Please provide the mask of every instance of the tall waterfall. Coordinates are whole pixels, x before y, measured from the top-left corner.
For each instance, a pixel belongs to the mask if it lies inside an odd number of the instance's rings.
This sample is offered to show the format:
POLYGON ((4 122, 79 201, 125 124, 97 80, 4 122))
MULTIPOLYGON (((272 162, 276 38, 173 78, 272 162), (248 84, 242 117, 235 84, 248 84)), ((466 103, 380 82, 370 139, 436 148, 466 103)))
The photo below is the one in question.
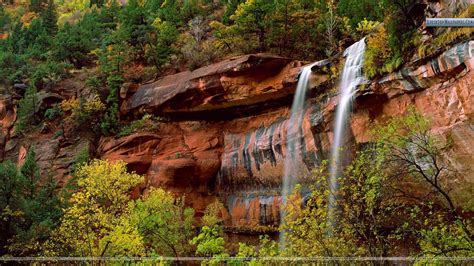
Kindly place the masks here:
MULTIPOLYGON (((289 122, 287 124, 287 138, 285 158, 282 194, 282 206, 285 205, 287 197, 291 194, 295 184, 295 181, 309 174, 307 168, 303 165, 303 161, 301 147, 301 142, 303 139, 302 125, 304 114, 304 105, 306 98, 306 94, 311 74, 311 68, 318 63, 317 62, 304 67, 301 71, 291 109, 291 114, 289 122)), ((285 232, 280 232, 280 249, 283 250, 285 246, 285 232)), ((282 207, 280 214, 280 218, 282 224, 284 221, 285 213, 282 207)))
POLYGON ((331 153, 330 170, 330 192, 328 202, 328 215, 329 233, 332 233, 332 230, 335 225, 334 217, 334 213, 336 206, 336 197, 335 195, 338 189, 338 184, 337 179, 342 169, 342 163, 344 159, 343 155, 346 151, 342 150, 347 136, 346 132, 351 112, 353 97, 356 91, 357 86, 365 80, 362 71, 364 59, 365 46, 365 38, 347 48, 344 53, 346 59, 342 74, 340 86, 340 95, 339 102, 337 106, 334 128, 334 136, 331 153))

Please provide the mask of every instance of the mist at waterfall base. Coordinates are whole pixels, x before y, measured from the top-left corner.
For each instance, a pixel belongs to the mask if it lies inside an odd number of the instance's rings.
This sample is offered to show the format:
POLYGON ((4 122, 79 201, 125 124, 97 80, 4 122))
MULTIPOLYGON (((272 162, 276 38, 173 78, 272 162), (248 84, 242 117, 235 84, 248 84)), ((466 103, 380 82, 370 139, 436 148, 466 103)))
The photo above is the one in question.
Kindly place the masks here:
MULTIPOLYGON (((318 63, 313 63, 303 68, 300 74, 292 105, 290 118, 287 129, 287 135, 286 152, 284 164, 284 170, 282 192, 282 201, 281 206, 285 206, 287 198, 292 192, 298 177, 302 177, 309 174, 308 169, 303 164, 301 145, 304 137, 303 135, 302 124, 304 116, 304 110, 307 91, 311 74, 311 68, 318 63)), ((286 245, 285 238, 285 232, 281 230, 279 240, 280 250, 284 250, 286 245)), ((280 223, 284 223, 285 213, 284 208, 281 208, 280 213, 280 223)))
POLYGON ((331 149, 330 174, 329 180, 330 184, 330 191, 328 201, 328 233, 330 236, 337 225, 335 217, 335 211, 337 207, 337 199, 336 195, 338 188, 338 184, 337 180, 342 170, 344 159, 344 155, 347 151, 344 148, 347 138, 347 130, 352 109, 353 96, 357 90, 357 86, 361 84, 365 79, 362 70, 363 65, 365 48, 366 46, 364 38, 347 48, 343 55, 346 59, 340 83, 340 90, 339 101, 336 109, 334 125, 334 137, 331 149))

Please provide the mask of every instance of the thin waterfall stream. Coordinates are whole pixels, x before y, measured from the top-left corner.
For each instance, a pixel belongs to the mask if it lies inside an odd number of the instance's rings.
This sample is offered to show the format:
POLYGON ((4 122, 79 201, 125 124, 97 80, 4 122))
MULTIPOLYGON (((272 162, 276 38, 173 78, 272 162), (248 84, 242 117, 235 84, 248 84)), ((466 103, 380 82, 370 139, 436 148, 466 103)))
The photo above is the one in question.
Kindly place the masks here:
MULTIPOLYGON (((340 151, 344 144, 348 122, 350 116, 353 97, 356 91, 357 86, 365 80, 362 72, 363 60, 365 49, 365 38, 346 49, 344 53, 346 60, 342 74, 340 86, 340 97, 336 112, 336 117, 334 127, 334 138, 331 150, 330 177, 330 189, 328 213, 328 222, 330 228, 335 226, 334 215, 334 210, 336 207, 336 199, 335 194, 338 188, 337 179, 340 173, 341 163, 343 158, 340 155, 340 151)), ((287 126, 287 138, 282 191, 281 195, 282 197, 280 216, 280 222, 284 224, 285 212, 283 208, 297 181, 305 177, 309 172, 303 164, 303 156, 301 148, 301 141, 304 141, 302 126, 304 115, 306 96, 311 75, 311 68, 319 63, 317 62, 304 67, 301 71, 291 109, 291 114, 287 126)), ((285 231, 281 231, 279 240, 280 250, 284 250, 286 246, 285 231)))
POLYGON ((342 74, 340 85, 340 96, 336 111, 334 127, 334 137, 331 150, 330 173, 330 191, 328 201, 328 233, 332 235, 332 231, 337 225, 335 219, 335 210, 337 207, 337 200, 336 195, 338 188, 338 184, 337 179, 341 173, 344 159, 343 155, 346 151, 343 150, 347 137, 347 130, 352 108, 353 96, 357 90, 357 86, 365 81, 362 70, 364 61, 365 43, 365 38, 364 38, 345 49, 344 56, 346 59, 342 74))
MULTIPOLYGON (((301 128, 303 123, 305 102, 311 73, 311 68, 318 62, 305 66, 302 70, 300 74, 291 109, 291 115, 287 127, 287 138, 284 169, 282 192, 282 206, 285 205, 287 197, 291 194, 297 180, 310 173, 304 173, 308 170, 303 165, 303 161, 301 147, 301 142, 304 138, 302 129, 301 128)), ((285 249, 285 233, 283 230, 280 234, 280 250, 285 249)), ((284 222, 285 213, 282 207, 281 209, 280 214, 280 223, 284 222)))

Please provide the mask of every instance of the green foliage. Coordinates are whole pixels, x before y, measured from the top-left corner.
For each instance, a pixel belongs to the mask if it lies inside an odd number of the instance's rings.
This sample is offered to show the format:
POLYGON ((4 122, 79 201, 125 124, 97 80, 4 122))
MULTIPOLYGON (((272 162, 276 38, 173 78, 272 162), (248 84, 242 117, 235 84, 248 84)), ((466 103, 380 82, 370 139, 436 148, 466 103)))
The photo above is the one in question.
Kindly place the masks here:
POLYGON ((107 135, 112 134, 117 132, 119 123, 119 92, 124 80, 124 68, 127 63, 127 52, 129 48, 123 41, 125 37, 122 32, 115 32, 114 34, 110 35, 102 47, 94 52, 98 57, 100 69, 105 78, 109 93, 107 97, 107 110, 101 122, 100 126, 103 133, 107 135))
POLYGON ((212 227, 216 226, 221 225, 223 221, 221 213, 224 208, 225 208, 223 204, 220 201, 216 199, 217 200, 207 206, 205 210, 204 215, 202 218, 202 224, 205 226, 212 227))
POLYGON ((224 1, 226 2, 225 7, 225 11, 222 17, 222 23, 227 25, 230 24, 231 20, 231 17, 235 12, 240 4, 246 0, 227 0, 229 1, 224 1))
MULTIPOLYGON (((286 231, 285 235, 286 245, 282 255, 285 256, 310 256, 312 257, 351 256, 364 254, 364 248, 359 246, 356 242, 351 226, 341 219, 341 215, 336 216, 332 215, 334 221, 328 218, 328 205, 327 201, 329 193, 328 185, 325 177, 319 177, 310 197, 303 208, 303 200, 296 187, 295 192, 287 199, 287 203, 284 207, 286 213, 284 221, 280 229, 286 231), (334 227, 332 223, 337 221, 337 227, 334 227), (329 235, 328 231, 333 231, 329 235)), ((339 206, 342 202, 338 202, 339 206)))
POLYGON ((30 83, 39 88, 43 88, 47 84, 53 83, 58 81, 68 76, 68 70, 70 67, 70 65, 62 62, 60 63, 47 60, 49 61, 39 63, 34 69, 29 76, 30 76, 30 83))
POLYGON ((196 255, 200 256, 209 257, 224 257, 229 256, 225 252, 225 248, 224 246, 225 242, 220 228, 215 226, 211 227, 203 226, 200 233, 194 238, 189 242, 193 245, 196 245, 196 255))
MULTIPOLYGON (((430 124, 427 119, 410 110, 406 116, 395 117, 382 126, 377 126, 373 133, 375 141, 357 152, 354 158, 338 179, 338 188, 335 195, 337 207, 328 213, 328 174, 325 165, 315 170, 315 179, 309 199, 304 202, 297 186, 295 192, 287 200, 285 220, 280 229, 285 231, 286 245, 283 256, 389 256, 399 252, 400 240, 411 245, 412 250, 421 249, 423 256, 470 256, 473 251, 472 221, 456 207, 450 194, 451 182, 457 179, 456 175, 441 157, 444 145, 429 133, 430 124), (418 184, 415 192, 407 188, 405 184, 418 184), (415 194, 427 192, 425 196, 419 197, 415 194)), ((241 253, 255 255, 255 251, 246 246, 241 245, 241 253)))
POLYGON ((338 13, 344 16, 349 18, 351 27, 354 28, 358 27, 359 23, 366 21, 382 21, 385 15, 386 9, 386 4, 384 1, 374 0, 340 0, 337 5, 338 13))
POLYGON ((384 0, 383 3, 387 11, 388 15, 385 20, 385 26, 387 30, 388 35, 388 39, 389 45, 394 54, 394 57, 405 58, 409 54, 408 52, 413 48, 410 44, 411 40, 413 36, 416 31, 416 27, 415 22, 409 14, 409 9, 411 5, 416 1, 413 0, 384 0))
POLYGON ((387 70, 393 70, 392 64, 388 69, 384 66, 389 64, 393 57, 393 52, 389 45, 388 36, 384 26, 380 26, 376 32, 372 34, 367 37, 367 46, 365 54, 364 68, 366 75, 369 79, 377 75, 387 72, 387 70))
POLYGON ((250 36, 254 35, 257 40, 258 47, 261 52, 265 51, 266 47, 267 37, 267 33, 269 26, 269 21, 268 17, 274 9, 273 3, 263 0, 248 0, 238 6, 235 14, 230 17, 235 23, 237 27, 237 31, 241 34, 245 34, 246 36, 250 36))
POLYGON ((27 153, 25 160, 19 171, 14 164, 8 161, 0 164, 0 183, 2 188, 0 192, 1 218, 0 226, 2 229, 1 254, 10 254, 16 256, 26 256, 37 255, 41 248, 41 243, 49 239, 52 231, 57 225, 58 220, 61 215, 60 202, 55 192, 56 184, 52 178, 41 178, 39 171, 39 167, 36 161, 34 149, 30 148, 27 153))
POLYGON ((145 114, 140 120, 135 120, 123 127, 117 135, 119 137, 121 137, 126 136, 138 131, 143 130, 153 130, 157 129, 157 125, 155 124, 155 120, 156 120, 153 116, 149 114, 145 114))
POLYGON ((55 36, 58 31, 58 24, 57 26, 58 20, 58 15, 56 9, 56 5, 54 4, 54 0, 49 0, 47 3, 47 8, 41 14, 41 18, 47 34, 50 36, 55 36))
POLYGON ((259 245, 255 246, 248 245, 244 243, 239 243, 239 247, 238 252, 236 255, 237 258, 257 258, 256 260, 251 260, 250 265, 260 265, 258 261, 258 257, 276 257, 280 255, 280 251, 279 248, 278 243, 270 239, 267 235, 262 235, 264 236, 259 236, 259 245), (252 262, 257 262, 253 264, 252 262))
MULTIPOLYGON (((119 234, 118 229, 126 232, 130 229, 119 227, 123 225, 123 215, 128 216, 130 211, 129 204, 129 191, 143 181, 143 176, 127 172, 125 162, 110 163, 106 161, 94 160, 82 166, 76 172, 78 190, 72 194, 70 201, 71 206, 65 209, 59 228, 54 233, 54 238, 44 246, 44 254, 49 255, 87 256, 116 255, 110 252, 116 252, 117 247, 111 239, 118 241, 115 237, 119 234), (109 249, 110 242, 115 249, 109 249)), ((128 255, 141 255, 136 253, 128 255)))
MULTIPOLYGON (((461 220, 454 223, 445 221, 443 221, 430 228, 421 230, 420 246, 422 251, 422 255, 426 257, 439 257, 443 256, 448 257, 472 257, 474 253, 473 241, 463 228, 466 225, 461 224, 461 220)), ((473 228, 472 221, 467 221, 468 230, 472 232, 473 228)))
POLYGON ((157 254, 164 256, 185 256, 190 254, 188 242, 191 238, 193 234, 193 229, 192 225, 194 213, 193 209, 184 207, 184 198, 174 198, 172 194, 161 189, 156 189, 152 188, 144 199, 140 199, 130 204, 131 211, 130 218, 130 223, 137 228, 137 231, 142 238, 147 248, 148 255, 157 254))
POLYGON ((369 33, 379 26, 381 24, 377 21, 370 21, 366 19, 363 20, 357 24, 357 26, 356 30, 364 35, 368 34, 369 33))
POLYGON ((0 51, 0 80, 10 84, 19 83, 26 79, 28 71, 29 71, 29 67, 26 56, 19 55, 14 53, 10 51, 6 51, 4 52, 0 51))
POLYGON ((154 20, 153 26, 156 28, 157 34, 156 46, 155 51, 151 51, 151 58, 154 62, 155 66, 159 69, 161 68, 169 62, 171 56, 174 52, 173 46, 172 46, 177 39, 178 33, 177 29, 172 23, 165 21, 163 22, 159 20, 154 20))
POLYGON ((19 174, 16 165, 10 161, 5 161, 0 164, 0 254, 6 254, 8 241, 10 239, 14 236, 14 221, 22 213, 18 209, 19 201, 18 196, 18 192, 20 185, 19 174))
POLYGON ((60 61, 65 60, 72 64, 77 68, 91 64, 93 60, 90 52, 100 47, 108 33, 116 28, 117 18, 117 14, 114 14, 114 10, 111 8, 110 10, 106 9, 98 11, 97 10, 93 10, 85 14, 81 20, 74 24, 67 22, 61 28, 55 40, 55 46, 53 51, 53 55, 55 59, 60 61))
POLYGON ((22 99, 18 102, 17 117, 17 121, 15 124, 15 131, 19 133, 23 133, 28 131, 39 122, 36 113, 38 105, 38 98, 37 93, 35 87, 28 87, 22 99))
POLYGON ((61 112, 66 114, 65 122, 70 123, 78 127, 87 124, 90 128, 95 129, 95 126, 98 125, 103 112, 105 111, 105 105, 100 99, 97 95, 92 95, 87 101, 83 96, 78 99, 74 97, 67 100, 62 101, 60 104, 61 112))
POLYGON ((63 114, 63 113, 62 109, 61 109, 59 104, 55 104, 53 107, 46 110, 44 116, 47 120, 52 121, 62 116, 63 114))
POLYGON ((149 17, 148 10, 137 0, 130 0, 120 13, 119 19, 120 21, 120 26, 119 31, 121 31, 125 42, 134 49, 131 49, 132 55, 130 55, 131 59, 136 60, 143 60, 143 57, 151 44, 153 46, 153 32, 154 30, 149 20, 148 22, 149 17))
POLYGON ((86 165, 90 160, 90 152, 88 147, 85 147, 78 153, 74 159, 74 163, 72 169, 73 173, 74 172, 84 165, 86 165))

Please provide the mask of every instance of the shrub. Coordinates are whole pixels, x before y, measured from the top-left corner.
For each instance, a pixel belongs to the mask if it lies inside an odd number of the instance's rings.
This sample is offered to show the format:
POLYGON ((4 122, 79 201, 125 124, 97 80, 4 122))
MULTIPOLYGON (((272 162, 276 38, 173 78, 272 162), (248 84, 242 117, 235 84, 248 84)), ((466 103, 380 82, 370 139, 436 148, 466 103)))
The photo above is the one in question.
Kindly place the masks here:
POLYGON ((53 107, 46 110, 44 116, 47 120, 52 121, 59 117, 63 115, 62 108, 61 110, 60 105, 57 104, 53 106, 53 107))
POLYGON ((358 23, 356 30, 364 35, 368 34, 374 30, 374 29, 380 25, 380 22, 376 21, 372 21, 365 19, 364 20, 358 23))
POLYGON ((25 93, 24 97, 20 100, 18 104, 17 115, 17 121, 15 125, 15 131, 18 133, 23 133, 29 131, 35 124, 36 126, 39 121, 36 115, 36 110, 38 106, 38 98, 36 89, 34 86, 28 88, 25 93))
POLYGON ((371 35, 367 39, 367 48, 365 54, 365 60, 364 62, 365 72, 368 78, 371 78, 377 75, 382 73, 384 71, 383 66, 392 58, 393 54, 388 42, 388 36, 385 27, 380 27, 377 32, 371 35))
POLYGON ((119 137, 123 137, 131 134, 137 131, 142 130, 153 130, 157 128, 155 124, 155 120, 156 120, 153 116, 149 114, 146 114, 139 120, 134 121, 127 125, 123 127, 117 135, 119 137))
POLYGON ((96 125, 99 121, 101 115, 105 109, 105 105, 100 99, 98 95, 94 94, 91 98, 87 100, 82 97, 78 99, 74 97, 67 100, 61 101, 60 106, 61 110, 68 115, 65 120, 74 124, 78 126, 88 123, 92 125, 96 125))

